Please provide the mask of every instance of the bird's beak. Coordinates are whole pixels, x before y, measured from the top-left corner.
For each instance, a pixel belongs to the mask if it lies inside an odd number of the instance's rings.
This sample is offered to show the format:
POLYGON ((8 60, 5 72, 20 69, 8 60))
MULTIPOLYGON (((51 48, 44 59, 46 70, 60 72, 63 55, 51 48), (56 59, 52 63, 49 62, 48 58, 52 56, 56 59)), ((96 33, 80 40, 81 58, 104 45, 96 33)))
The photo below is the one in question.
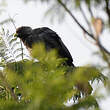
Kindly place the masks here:
POLYGON ((18 37, 18 34, 16 33, 15 32, 13 36, 15 37, 18 37))

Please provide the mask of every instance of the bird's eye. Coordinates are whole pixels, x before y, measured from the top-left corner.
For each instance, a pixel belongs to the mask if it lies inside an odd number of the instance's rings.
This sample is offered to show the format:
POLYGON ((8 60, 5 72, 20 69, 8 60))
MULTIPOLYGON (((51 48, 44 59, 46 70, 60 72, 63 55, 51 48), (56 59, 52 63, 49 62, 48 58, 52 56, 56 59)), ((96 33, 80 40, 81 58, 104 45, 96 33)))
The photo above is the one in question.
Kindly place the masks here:
POLYGON ((14 37, 18 37, 18 33, 14 33, 13 37, 14 35, 14 37))

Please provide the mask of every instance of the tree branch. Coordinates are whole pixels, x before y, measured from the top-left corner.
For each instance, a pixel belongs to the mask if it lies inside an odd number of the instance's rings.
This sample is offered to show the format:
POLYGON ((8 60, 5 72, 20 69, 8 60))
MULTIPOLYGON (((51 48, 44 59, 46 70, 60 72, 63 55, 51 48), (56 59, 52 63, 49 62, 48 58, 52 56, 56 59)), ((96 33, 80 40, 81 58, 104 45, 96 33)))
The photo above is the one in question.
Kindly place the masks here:
POLYGON ((78 21, 75 17, 71 12, 62 1, 63 0, 57 0, 66 11, 67 13, 68 11, 68 13, 74 20, 84 32, 88 35, 93 39, 95 40, 94 36, 87 31, 78 21))
POLYGON ((82 14, 89 28, 90 33, 92 33, 91 25, 90 24, 83 10, 81 6, 79 7, 82 14))
POLYGON ((21 47, 22 53, 22 62, 23 60, 23 47, 21 39, 20 40, 21 47))
POLYGON ((95 38, 94 39, 94 35, 89 33, 78 21, 75 17, 71 12, 62 1, 63 0, 57 0, 58 2, 66 11, 78 25, 84 32, 94 40, 98 43, 97 44, 100 48, 101 49, 105 52, 110 55, 110 52, 104 47, 102 45, 100 42, 101 41, 95 38))
POLYGON ((110 13, 109 4, 109 0, 105 0, 106 8, 105 6, 107 14, 108 15, 109 23, 110 25, 110 13))
POLYGON ((94 16, 92 12, 91 7, 89 5, 88 9, 90 13, 92 19, 93 17, 94 19, 94 16))

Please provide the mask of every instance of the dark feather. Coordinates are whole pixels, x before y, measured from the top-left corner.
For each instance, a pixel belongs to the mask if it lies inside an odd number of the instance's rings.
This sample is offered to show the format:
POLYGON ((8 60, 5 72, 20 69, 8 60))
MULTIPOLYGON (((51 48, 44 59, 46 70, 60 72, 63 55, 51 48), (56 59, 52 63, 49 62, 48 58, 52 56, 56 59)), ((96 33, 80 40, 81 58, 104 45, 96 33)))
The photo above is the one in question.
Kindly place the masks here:
POLYGON ((20 37, 21 39, 27 47, 32 48, 32 47, 35 43, 42 42, 44 43, 47 51, 52 49, 56 49, 58 52, 59 57, 63 58, 67 58, 67 62, 66 60, 67 65, 72 66, 74 66, 72 62, 73 62, 73 61, 72 57, 69 51, 64 44, 59 36, 52 30, 46 27, 45 27, 34 29, 33 30, 29 27, 28 26, 26 30, 26 27, 21 27, 19 28, 18 28, 16 32, 17 32, 19 38, 20 37))

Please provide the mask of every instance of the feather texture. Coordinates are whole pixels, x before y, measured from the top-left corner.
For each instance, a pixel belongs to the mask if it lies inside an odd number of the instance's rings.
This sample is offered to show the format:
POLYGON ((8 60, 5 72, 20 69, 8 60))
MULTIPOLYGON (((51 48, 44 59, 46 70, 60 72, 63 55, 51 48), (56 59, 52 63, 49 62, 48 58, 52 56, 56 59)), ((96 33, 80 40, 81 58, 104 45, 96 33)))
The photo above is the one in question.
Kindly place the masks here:
POLYGON ((67 65, 72 66, 74 66, 72 62, 73 62, 72 56, 71 55, 69 51, 62 41, 60 37, 59 37, 57 33, 50 29, 46 27, 39 28, 35 29, 30 28, 30 27, 23 26, 19 28, 18 28, 16 32, 18 36, 23 42, 26 46, 28 48, 32 48, 33 45, 40 42, 43 42, 47 51, 51 50, 52 49, 56 49, 58 52, 58 56, 62 58, 67 58, 67 62, 66 60, 67 65))

